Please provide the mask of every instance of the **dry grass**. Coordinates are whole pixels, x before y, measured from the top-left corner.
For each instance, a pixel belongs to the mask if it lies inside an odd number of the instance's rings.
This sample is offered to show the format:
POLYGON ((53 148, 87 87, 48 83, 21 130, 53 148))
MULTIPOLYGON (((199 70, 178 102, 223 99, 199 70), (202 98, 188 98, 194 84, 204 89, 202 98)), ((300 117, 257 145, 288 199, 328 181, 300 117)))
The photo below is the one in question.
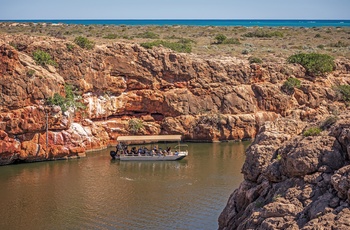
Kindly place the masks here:
POLYGON ((41 36, 49 36, 56 37, 73 41, 76 36, 85 36, 99 44, 104 43, 110 43, 118 41, 137 43, 148 42, 154 40, 149 38, 143 38, 142 34, 149 32, 159 35, 159 39, 173 41, 184 38, 193 40, 192 47, 192 53, 204 56, 233 56, 246 59, 252 56, 261 58, 264 61, 274 61, 289 57, 291 55, 300 52, 315 52, 328 54, 336 58, 345 58, 350 59, 350 28, 323 27, 319 28, 267 27, 261 28, 267 32, 279 32, 283 33, 283 37, 246 37, 245 34, 261 29, 257 27, 238 27, 186 26, 137 26, 91 25, 87 26, 81 25, 59 25, 39 23, 40 24, 28 23, 0 23, 0 33, 17 34, 23 34, 41 36), (229 38, 237 38, 241 44, 214 44, 216 34, 223 34, 229 38))

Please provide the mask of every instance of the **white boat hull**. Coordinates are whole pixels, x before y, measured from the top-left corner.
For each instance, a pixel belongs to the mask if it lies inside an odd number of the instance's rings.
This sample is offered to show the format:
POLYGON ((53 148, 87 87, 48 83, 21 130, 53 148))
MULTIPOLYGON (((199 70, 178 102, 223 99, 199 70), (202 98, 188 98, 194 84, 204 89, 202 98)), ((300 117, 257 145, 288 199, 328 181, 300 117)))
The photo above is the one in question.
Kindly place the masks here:
POLYGON ((130 155, 124 155, 116 156, 115 159, 122 161, 173 161, 180 160, 186 157, 187 155, 187 153, 185 152, 183 153, 179 153, 178 155, 174 155, 156 156, 158 155, 152 156, 143 156, 138 155, 134 156, 130 155))

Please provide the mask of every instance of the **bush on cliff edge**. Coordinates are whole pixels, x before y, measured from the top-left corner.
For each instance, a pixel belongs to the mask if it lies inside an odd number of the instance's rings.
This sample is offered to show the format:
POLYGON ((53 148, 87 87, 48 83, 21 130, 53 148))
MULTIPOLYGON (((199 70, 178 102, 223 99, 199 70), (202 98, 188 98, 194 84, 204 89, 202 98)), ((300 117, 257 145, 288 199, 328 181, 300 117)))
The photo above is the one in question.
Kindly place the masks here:
POLYGON ((333 71, 335 67, 334 58, 326 54, 310 53, 308 54, 304 53, 300 53, 291 56, 288 58, 288 62, 291 63, 297 63, 303 66, 306 70, 308 74, 317 76, 318 75, 322 75, 329 72, 333 71))
POLYGON ((189 40, 182 39, 177 42, 173 42, 161 40, 157 40, 152 42, 149 42, 141 43, 141 46, 147 49, 150 49, 154 47, 155 46, 161 46, 166 47, 170 49, 179 52, 191 53, 192 49, 191 41, 189 40))
POLYGON ((74 39, 74 43, 75 43, 79 46, 84 49, 93 49, 94 45, 94 43, 85 37, 81 36, 79 36, 74 39))
POLYGON ((49 65, 56 66, 57 64, 52 58, 50 54, 42 50, 38 49, 33 52, 33 58, 37 65, 46 66, 44 65, 49 65))

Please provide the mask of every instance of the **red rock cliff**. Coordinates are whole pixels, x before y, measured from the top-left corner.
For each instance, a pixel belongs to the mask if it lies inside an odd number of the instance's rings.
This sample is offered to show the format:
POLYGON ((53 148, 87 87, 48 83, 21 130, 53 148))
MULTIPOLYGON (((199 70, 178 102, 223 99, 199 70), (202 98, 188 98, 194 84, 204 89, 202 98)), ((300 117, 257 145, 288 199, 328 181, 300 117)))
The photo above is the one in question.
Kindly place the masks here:
POLYGON ((233 57, 226 57, 215 59, 205 59, 191 54, 181 54, 162 48, 147 50, 136 44, 113 43, 112 45, 100 45, 91 50, 84 50, 68 41, 51 38, 9 35, 0 35, 0 42, 0 148, 1 164, 8 164, 19 160, 27 162, 83 155, 86 150, 101 148, 114 141, 117 136, 129 133, 128 125, 130 119, 137 118, 143 120, 143 129, 137 130, 137 134, 182 134, 186 140, 203 140, 210 141, 254 138, 260 125, 267 121, 273 121, 280 117, 291 117, 297 120, 316 120, 332 111, 345 109, 344 104, 337 102, 337 96, 331 86, 349 83, 350 64, 343 60, 337 60, 336 70, 327 76, 313 79, 306 75, 304 69, 298 65, 286 64, 284 59, 280 63, 250 64, 245 60, 239 60, 233 57), (56 93, 65 95, 64 84, 74 85, 87 108, 83 111, 62 113, 59 107, 45 108, 45 102, 56 93), (37 65, 33 59, 33 52, 38 49, 43 50, 50 54, 57 66, 48 65, 44 66, 37 65), (290 95, 283 93, 281 86, 288 77, 296 77, 302 81, 302 87, 290 95), (48 132, 46 132, 46 114, 48 114, 48 132))

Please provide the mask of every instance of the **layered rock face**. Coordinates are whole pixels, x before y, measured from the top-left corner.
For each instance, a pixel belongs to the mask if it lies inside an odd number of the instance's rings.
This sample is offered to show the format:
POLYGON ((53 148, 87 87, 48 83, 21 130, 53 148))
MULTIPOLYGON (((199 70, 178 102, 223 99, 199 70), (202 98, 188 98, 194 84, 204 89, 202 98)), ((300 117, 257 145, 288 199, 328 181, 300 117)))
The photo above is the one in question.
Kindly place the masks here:
POLYGON ((238 60, 233 57, 226 57, 214 59, 204 59, 194 55, 176 53, 164 48, 156 48, 147 50, 136 44, 115 43, 95 46, 94 50, 84 50, 69 41, 51 38, 20 35, 0 35, 0 153, 0 164, 8 164, 18 161, 28 162, 84 155, 86 150, 102 148, 113 142, 117 136, 130 134, 129 123, 130 119, 138 118, 143 121, 143 127, 133 134, 182 134, 186 140, 216 141, 221 140, 238 140, 255 137, 259 127, 267 121, 273 121, 280 117, 289 117, 299 121, 317 120, 333 111, 344 110, 344 104, 337 102, 337 95, 331 86, 349 83, 350 65, 346 60, 336 60, 336 70, 327 76, 313 79, 305 75, 305 70, 299 65, 286 64, 284 59, 279 63, 249 64, 247 60, 238 60), (82 103, 86 106, 85 110, 64 112, 58 107, 46 107, 46 101, 56 93, 64 96, 66 84, 76 87, 82 103), (288 77, 298 77, 302 82, 302 87, 290 95, 283 93, 281 86, 288 77), (39 65, 32 59, 35 50, 42 50, 50 54, 57 66, 39 65))
POLYGON ((247 158, 243 170, 245 180, 231 196, 224 210, 219 217, 219 229, 350 229, 350 223, 350 115, 348 114, 339 117, 337 122, 317 136, 305 137, 299 134, 308 124, 304 122, 298 122, 285 118, 281 118, 274 122, 267 122, 261 128, 254 142, 247 151, 247 158))

